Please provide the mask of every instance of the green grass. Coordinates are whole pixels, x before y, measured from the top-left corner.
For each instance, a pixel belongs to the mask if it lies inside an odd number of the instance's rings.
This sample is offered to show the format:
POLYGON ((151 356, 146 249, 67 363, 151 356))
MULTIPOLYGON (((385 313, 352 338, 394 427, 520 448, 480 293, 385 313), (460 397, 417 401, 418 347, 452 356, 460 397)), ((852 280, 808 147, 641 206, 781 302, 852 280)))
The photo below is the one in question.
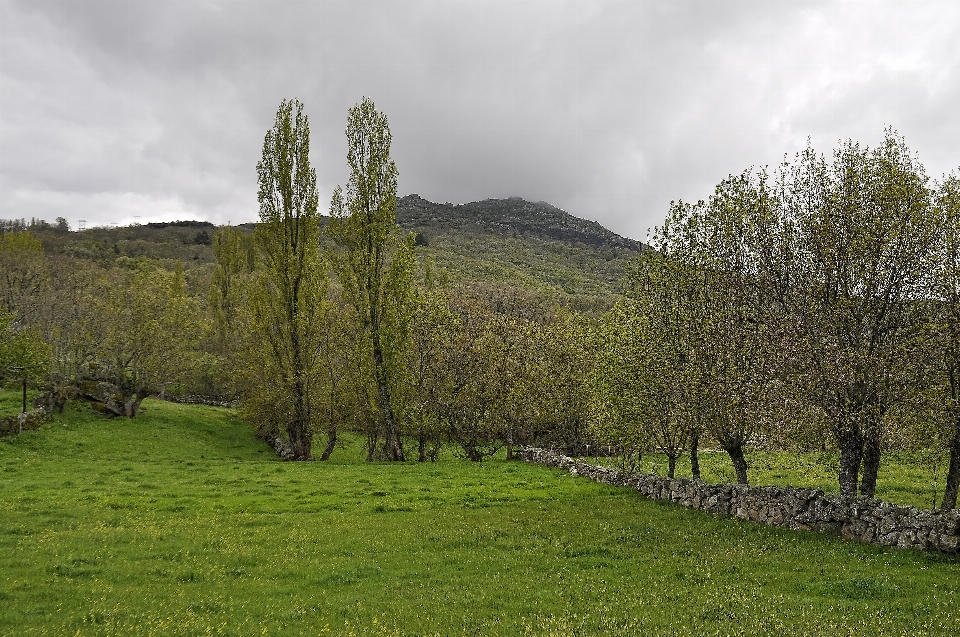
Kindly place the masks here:
POLYGON ((478 465, 450 458, 435 464, 366 464, 358 444, 337 450, 329 463, 281 463, 227 410, 147 401, 144 414, 133 420, 104 420, 86 409, 72 408, 41 429, 0 443, 0 635, 697 635, 864 634, 871 635, 953 635, 960 624, 960 561, 943 555, 881 549, 810 533, 795 533, 697 513, 540 466, 497 460, 478 465))
MULTIPOLYGON (((22 408, 22 390, 18 388, 12 389, 4 389, 0 386, 0 416, 7 416, 16 414, 21 412, 22 408)), ((28 389, 27 396, 27 410, 33 410, 32 402, 39 394, 38 390, 28 389)))

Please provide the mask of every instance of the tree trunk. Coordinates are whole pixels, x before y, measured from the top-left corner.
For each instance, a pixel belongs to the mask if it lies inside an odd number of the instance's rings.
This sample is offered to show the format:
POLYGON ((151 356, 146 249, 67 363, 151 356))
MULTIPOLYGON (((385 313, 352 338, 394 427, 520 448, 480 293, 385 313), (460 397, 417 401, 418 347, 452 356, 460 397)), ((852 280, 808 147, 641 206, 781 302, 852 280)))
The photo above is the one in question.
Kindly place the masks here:
POLYGON ((294 406, 293 421, 288 423, 286 428, 293 457, 291 459, 295 461, 309 461, 313 460, 311 453, 312 441, 312 435, 309 429, 310 421, 310 415, 306 405, 306 388, 302 380, 298 378, 293 385, 293 394, 294 406))
POLYGON ((514 458, 513 449, 513 431, 512 427, 508 427, 507 431, 506 442, 506 459, 510 460, 514 458))
POLYGON ((147 390, 138 390, 124 400, 124 415, 130 418, 136 417, 139 412, 140 405, 147 395, 147 390))
POLYGON ((676 467, 677 455, 668 455, 668 477, 672 479, 675 477, 675 471, 676 467))
POLYGON ((748 474, 748 467, 741 444, 732 444, 724 447, 730 458, 735 471, 737 482, 738 484, 749 485, 748 474))
POLYGON ((293 457, 291 459, 295 461, 312 461, 313 459, 311 452, 311 442, 309 436, 302 434, 299 435, 295 441, 291 439, 291 449, 293 453, 293 457))
POLYGON ((960 491, 960 416, 958 416, 954 423, 954 433, 950 448, 950 461, 946 479, 946 484, 941 509, 945 511, 952 509, 957 508, 958 491, 960 491))
POLYGON ((694 480, 701 480, 701 472, 699 462, 698 450, 699 436, 699 432, 695 430, 691 431, 690 452, 691 475, 694 480))
POLYGON ((851 424, 837 436, 840 449, 840 465, 838 478, 841 495, 853 497, 857 494, 858 479, 863 451, 863 438, 858 426, 851 424))
POLYGON ((374 345, 373 350, 375 366, 375 374, 379 400, 383 418, 384 436, 384 451, 387 460, 396 461, 404 461, 404 457, 402 447, 396 427, 394 416, 386 380, 386 368, 383 353, 380 347, 378 335, 374 332, 374 345))
POLYGON ((418 462, 426 462, 427 458, 426 451, 426 437, 424 432, 420 431, 418 438, 418 462))
POLYGON ((325 448, 321 455, 320 460, 323 461, 327 461, 334 450, 337 438, 337 432, 335 428, 332 428, 327 431, 328 440, 325 448))
POLYGON ((876 484, 881 457, 879 423, 871 423, 866 432, 864 438, 860 492, 862 496, 874 498, 876 490, 876 484))

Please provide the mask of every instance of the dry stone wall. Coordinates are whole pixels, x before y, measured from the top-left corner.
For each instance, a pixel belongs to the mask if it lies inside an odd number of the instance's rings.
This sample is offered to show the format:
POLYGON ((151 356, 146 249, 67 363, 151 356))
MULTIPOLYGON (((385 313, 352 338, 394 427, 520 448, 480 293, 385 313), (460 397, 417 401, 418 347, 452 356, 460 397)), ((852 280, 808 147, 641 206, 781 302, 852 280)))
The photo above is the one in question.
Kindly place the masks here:
POLYGON ((720 515, 729 515, 753 522, 797 530, 812 530, 834 534, 848 539, 886 546, 935 550, 950 553, 957 553, 960 546, 960 510, 942 511, 921 510, 913 507, 895 505, 871 498, 825 495, 821 489, 770 486, 762 487, 728 484, 709 484, 684 478, 673 479, 649 474, 627 474, 612 468, 595 466, 551 451, 525 447, 518 455, 526 461, 559 468, 606 484, 634 488, 648 498, 675 502, 686 507, 720 515))
POLYGON ((50 414, 42 407, 32 411, 4 417, 0 418, 0 436, 16 435, 25 430, 37 429, 50 418, 50 414))

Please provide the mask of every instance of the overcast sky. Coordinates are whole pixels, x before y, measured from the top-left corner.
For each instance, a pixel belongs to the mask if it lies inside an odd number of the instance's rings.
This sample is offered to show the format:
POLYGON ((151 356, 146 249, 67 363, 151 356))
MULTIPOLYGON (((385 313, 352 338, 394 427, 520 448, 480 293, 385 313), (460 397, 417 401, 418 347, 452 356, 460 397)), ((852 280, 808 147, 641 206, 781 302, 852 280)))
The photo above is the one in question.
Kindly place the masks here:
POLYGON ((886 124, 900 131, 934 179, 960 166, 960 1, 631 0, 627 1, 493 0, 370 1, 194 0, 0 0, 0 218, 66 218, 72 227, 181 219, 239 223, 257 220, 256 171, 263 139, 282 98, 300 98, 311 121, 313 163, 317 170, 324 212, 334 187, 347 181, 345 125, 348 108, 368 95, 389 118, 401 195, 416 193, 432 201, 458 203, 511 196, 546 202, 639 240, 663 220, 670 200, 707 198, 718 180, 751 166, 772 165, 804 148, 808 136, 818 151, 829 154, 842 138, 876 146, 886 124))

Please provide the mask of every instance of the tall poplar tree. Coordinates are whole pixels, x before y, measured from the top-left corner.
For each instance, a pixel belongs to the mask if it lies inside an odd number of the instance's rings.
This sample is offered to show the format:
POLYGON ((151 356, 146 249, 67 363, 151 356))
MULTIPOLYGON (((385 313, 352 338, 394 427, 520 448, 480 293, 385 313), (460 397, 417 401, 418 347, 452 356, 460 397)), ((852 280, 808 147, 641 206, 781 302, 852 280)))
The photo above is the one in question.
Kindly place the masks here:
POLYGON ((390 460, 404 460, 398 417, 400 397, 407 378, 411 319, 413 302, 413 273, 415 265, 412 235, 404 237, 396 221, 398 171, 390 155, 392 137, 386 116, 378 111, 370 98, 364 98, 361 103, 350 108, 346 130, 350 176, 345 191, 338 186, 333 195, 328 233, 335 243, 332 260, 342 287, 344 301, 355 309, 361 335, 360 352, 371 360, 379 407, 379 425, 384 444, 384 456, 390 460))
POLYGON ((265 265, 253 303, 254 327, 264 341, 266 367, 260 371, 266 391, 279 399, 273 416, 283 421, 274 425, 278 431, 281 423, 293 460, 310 460, 315 414, 311 402, 311 393, 320 379, 319 358, 321 353, 323 316, 327 309, 325 268, 319 250, 319 220, 316 174, 309 161, 309 123, 298 100, 284 100, 279 107, 274 125, 265 136, 261 161, 257 165, 259 184, 260 223, 256 232, 256 241, 265 265))

